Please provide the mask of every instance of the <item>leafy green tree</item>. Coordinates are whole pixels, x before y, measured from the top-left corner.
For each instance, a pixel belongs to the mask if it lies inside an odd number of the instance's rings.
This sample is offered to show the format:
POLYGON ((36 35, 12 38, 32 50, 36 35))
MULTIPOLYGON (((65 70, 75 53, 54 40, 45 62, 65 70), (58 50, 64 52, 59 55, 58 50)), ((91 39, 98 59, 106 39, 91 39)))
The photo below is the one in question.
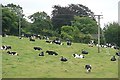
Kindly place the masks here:
POLYGON ((22 7, 18 6, 20 5, 16 5, 12 3, 10 4, 8 4, 4 6, 2 4, 2 19, 3 17, 2 21, 3 25, 3 30, 2 28, 3 32, 4 33, 5 33, 13 35, 18 35, 19 28, 19 24, 21 28, 19 29, 25 32, 29 24, 29 26, 30 26, 29 22, 24 18, 24 16, 23 12, 22 7))
POLYGON ((22 7, 19 6, 21 5, 16 5, 12 3, 10 4, 6 4, 8 5, 4 6, 8 8, 13 12, 19 17, 22 18, 24 16, 23 12, 22 7))
POLYGON ((61 38, 65 40, 68 38, 72 40, 75 38, 73 38, 74 34, 74 30, 75 32, 74 27, 70 26, 62 26, 61 29, 61 38))
POLYGON ((18 31, 18 26, 17 28, 18 25, 18 21, 17 23, 18 19, 18 18, 15 13, 11 12, 9 8, 3 7, 2 8, 2 31, 3 33, 12 34, 13 35, 14 34, 15 36, 18 31))
POLYGON ((97 28, 97 22, 92 19, 88 17, 84 17, 74 16, 74 20, 72 22, 72 26, 75 26, 79 28, 77 29, 81 30, 79 31, 85 34, 97 34, 97 30, 98 26, 97 28))
POLYGON ((114 22, 112 23, 110 23, 105 26, 103 30, 104 30, 105 38, 107 43, 114 43, 118 45, 119 47, 120 45, 120 25, 118 23, 114 22))
POLYGON ((51 30, 52 28, 52 26, 50 18, 47 14, 48 13, 42 12, 37 12, 29 16, 29 20, 30 18, 32 22, 33 21, 31 30, 32 30, 33 33, 40 34, 38 33, 43 34, 48 30, 51 30))
POLYGON ((25 18, 22 18, 21 21, 21 32, 24 33, 31 33, 31 29, 32 25, 31 27, 32 23, 28 22, 25 18))
POLYGON ((93 14, 94 16, 94 14, 89 8, 81 4, 71 4, 65 7, 62 7, 58 5, 53 6, 54 11, 53 9, 52 14, 52 22, 54 29, 55 30, 60 31, 61 27, 65 25, 66 27, 67 25, 71 26, 71 22, 74 18, 75 14, 77 16, 87 16, 92 18, 93 20, 94 18, 93 14))

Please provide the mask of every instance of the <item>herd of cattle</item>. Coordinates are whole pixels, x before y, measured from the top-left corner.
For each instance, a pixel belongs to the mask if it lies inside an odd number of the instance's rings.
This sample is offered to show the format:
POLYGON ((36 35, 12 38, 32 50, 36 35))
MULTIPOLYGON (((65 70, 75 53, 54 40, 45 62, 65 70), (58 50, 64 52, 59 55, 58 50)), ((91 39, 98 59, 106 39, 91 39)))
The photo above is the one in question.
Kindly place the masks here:
MULTIPOLYGON (((12 47, 8 45, 3 45, 2 47, 1 45, 1 50, 6 50, 7 52, 6 53, 10 55, 20 55, 15 51, 11 51, 9 50, 13 48, 12 47)), ((57 38, 54 40, 49 40, 49 38, 45 36, 43 37, 46 39, 46 43, 54 44, 63 45, 64 45, 59 38, 57 38)), ((71 55, 75 58, 81 58, 79 59, 85 58, 85 54, 86 56, 89 52, 85 50, 82 49, 81 54, 73 54, 71 55)), ((58 53, 52 50, 48 50, 44 52, 43 51, 39 53, 38 57, 39 56, 45 56, 45 53, 49 55, 56 55, 54 56, 60 55, 58 53)), ((107 44, 105 45, 101 45, 100 47, 103 47, 104 46, 105 48, 110 47, 110 48, 119 49, 119 48, 115 46, 113 48, 113 45, 107 44)), ((115 52, 117 53, 113 56, 112 57, 110 60, 112 61, 116 61, 116 57, 114 56, 119 56, 120 58, 120 52, 115 52)), ((87 65, 86 63, 85 68, 87 71, 87 72, 91 72, 92 66, 88 64, 87 65)), ((64 62, 68 61, 68 59, 62 56, 61 55, 60 61, 64 62)), ((38 47, 36 46, 32 48, 35 50, 39 50, 37 51, 44 50, 40 47, 38 47)), ((32 37, 29 37, 29 35, 24 36, 28 38, 29 38, 30 41, 34 41, 36 40, 32 37)), ((72 45, 72 42, 69 40, 67 40, 66 43, 69 47, 70 46, 72 45)), ((89 47, 93 47, 93 44, 95 43, 89 43, 89 45, 88 43, 89 47)), ((37 34, 37 38, 41 39, 42 38, 38 35, 37 34)), ((23 38, 18 38, 21 39, 23 38)), ((96 46, 98 46, 97 44, 96 46)))
MULTIPOLYGON (((19 55, 16 51, 12 51, 8 50, 13 48, 12 47, 7 45, 3 45, 2 47, 1 45, 1 50, 6 50, 9 55, 19 55)), ((56 55, 54 56, 60 55, 56 52, 51 50, 46 50, 48 51, 44 52, 43 51, 39 53, 38 57, 39 56, 45 56, 45 52, 46 53, 49 55, 56 55)), ((88 52, 84 50, 83 49, 81 53, 83 53, 81 54, 73 54, 72 56, 75 58, 84 58, 84 55, 83 54, 88 54, 88 52)), ((86 68, 87 72, 91 72, 92 67, 90 66, 92 65, 87 65, 89 64, 85 65, 85 70, 86 68)), ((64 62, 68 61, 68 59, 62 56, 61 55, 60 61, 64 62)), ((33 47, 34 50, 38 50, 39 51, 43 49, 39 47, 38 47, 33 47)))

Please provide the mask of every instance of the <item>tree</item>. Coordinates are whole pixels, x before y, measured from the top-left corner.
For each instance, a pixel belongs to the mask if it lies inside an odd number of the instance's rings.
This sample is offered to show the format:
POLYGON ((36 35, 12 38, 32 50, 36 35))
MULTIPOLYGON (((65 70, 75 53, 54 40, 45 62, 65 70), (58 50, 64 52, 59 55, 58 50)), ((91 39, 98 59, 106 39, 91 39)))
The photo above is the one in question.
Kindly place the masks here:
POLYGON ((73 37, 74 35, 74 31, 75 31, 74 27, 70 26, 62 26, 61 29, 61 38, 65 40, 68 38, 72 40, 75 38, 73 37))
POLYGON ((18 19, 18 18, 15 13, 10 11, 11 10, 5 7, 2 7, 2 31, 3 33, 12 34, 13 35, 14 34, 15 36, 18 31, 17 27, 18 25, 18 21, 17 23, 18 19))
POLYGON ((73 40, 71 41, 78 42, 87 43, 91 40, 92 36, 89 34, 85 34, 81 33, 77 27, 76 26, 72 27, 74 26, 62 26, 61 29, 61 38, 65 40, 68 39, 73 40))
POLYGON ((32 22, 33 21, 31 30, 32 30, 33 33, 40 34, 38 33, 42 34, 45 34, 46 32, 46 30, 51 30, 52 28, 52 26, 50 18, 47 14, 47 12, 46 14, 43 10, 43 12, 37 12, 29 16, 29 20, 30 18, 32 22))
POLYGON ((110 23, 105 26, 103 30, 104 30, 105 38, 107 43, 114 43, 118 45, 119 47, 120 45, 120 25, 118 23, 114 22, 112 23, 110 23))
POLYGON ((4 6, 8 8, 13 12, 19 17, 22 18, 24 16, 23 12, 22 7, 19 6, 21 5, 16 5, 12 3, 10 4, 6 4, 8 5, 4 6))
POLYGON ((71 26, 71 22, 74 18, 75 14, 77 16, 87 16, 92 18, 93 20, 94 18, 93 14, 94 16, 94 14, 89 8, 80 4, 70 4, 70 5, 66 7, 62 7, 58 5, 53 6, 54 10, 52 12, 52 22, 54 29, 55 30, 60 31, 61 27, 65 25, 67 25, 71 26))
POLYGON ((30 33, 31 29, 32 25, 31 27, 32 23, 28 22, 25 18, 22 18, 21 21, 21 32, 24 33, 30 33))
MULTIPOLYGON (((2 8, 3 15, 2 18, 3 18, 2 22, 3 20, 3 32, 8 33, 6 34, 18 35, 18 31, 22 32, 20 31, 23 30, 22 27, 26 27, 28 25, 24 24, 23 25, 23 20, 25 24, 26 23, 28 22, 24 19, 26 18, 23 18, 24 16, 23 12, 22 7, 18 6, 20 5, 16 5, 12 3, 10 4, 8 4, 4 6, 2 5, 3 10, 2 8)), ((20 32, 19 35, 21 35, 20 32)))
POLYGON ((72 26, 75 26, 79 28, 77 29, 81 30, 79 31, 85 34, 97 34, 97 30, 98 26, 97 28, 97 22, 92 19, 88 17, 84 17, 74 16, 74 20, 72 22, 72 26))

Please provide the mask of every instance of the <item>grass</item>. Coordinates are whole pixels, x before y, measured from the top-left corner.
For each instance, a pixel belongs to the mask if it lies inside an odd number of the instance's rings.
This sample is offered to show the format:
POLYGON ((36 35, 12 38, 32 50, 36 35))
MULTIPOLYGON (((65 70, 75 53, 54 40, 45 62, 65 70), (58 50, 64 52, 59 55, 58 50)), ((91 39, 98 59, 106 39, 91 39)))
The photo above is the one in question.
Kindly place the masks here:
POLYGON ((118 76, 118 60, 114 62, 111 62, 110 60, 111 56, 112 56, 115 54, 116 50, 112 49, 101 48, 101 53, 97 53, 97 47, 88 47, 88 45, 80 43, 73 43, 71 47, 69 47, 64 43, 66 45, 61 45, 49 44, 44 41, 45 40, 38 40, 37 38, 35 42, 31 42, 26 38, 20 40, 19 38, 14 36, 10 36, 8 37, 3 37, 2 40, 2 45, 11 45, 12 47, 11 51, 18 51, 16 52, 20 55, 18 56, 16 56, 8 55, 5 50, 2 50, 2 77, 5 78, 117 78, 118 76), (36 51, 32 48, 35 46, 39 46, 44 49, 41 51, 52 50, 53 50, 59 53, 59 55, 57 56, 52 56, 45 54, 45 56, 44 57, 40 57, 37 55, 41 52, 40 51, 36 51), (85 59, 77 59, 73 58, 72 54, 75 53, 81 53, 81 49, 85 49, 90 52, 89 53, 89 54, 85 56, 85 59), (86 73, 86 70, 84 69, 84 65, 87 64, 91 64, 92 66, 92 72, 90 73, 86 73), (66 62, 61 62, 60 59, 61 56, 68 58, 68 61, 66 62))

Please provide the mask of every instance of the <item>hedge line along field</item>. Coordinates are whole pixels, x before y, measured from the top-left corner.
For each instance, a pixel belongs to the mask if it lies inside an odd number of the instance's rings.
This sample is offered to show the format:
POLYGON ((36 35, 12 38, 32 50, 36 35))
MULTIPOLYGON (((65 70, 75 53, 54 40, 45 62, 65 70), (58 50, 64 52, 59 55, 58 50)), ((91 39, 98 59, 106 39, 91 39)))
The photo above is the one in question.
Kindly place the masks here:
MULTIPOLYGON (((115 49, 107 48, 109 49, 104 48, 100 48, 100 53, 97 52, 97 48, 96 46, 92 47, 88 47, 88 45, 87 44, 77 43, 73 43, 72 46, 68 47, 66 44, 66 42, 64 42, 64 45, 59 45, 46 43, 45 40, 41 40, 37 39, 36 40, 35 42, 30 42, 28 38, 19 39, 19 38, 14 36, 11 36, 7 37, 3 37, 2 40, 2 45, 11 45, 12 49, 9 51, 15 51, 19 54, 18 56, 12 55, 8 55, 5 50, 2 50, 2 77, 5 78, 117 78, 118 76, 118 59, 114 62, 111 62, 110 59, 113 55, 115 55, 116 50, 115 49), (32 48, 35 46, 38 46, 42 48, 44 52, 47 50, 53 50, 59 54, 60 55, 55 56, 51 56, 45 53, 45 56, 41 57, 37 55, 42 51, 36 51, 32 48), (72 56, 73 53, 81 53, 81 50, 84 49, 88 51, 90 53, 84 56, 86 57, 83 59, 77 59, 72 56), (86 71, 84 68, 85 64, 90 64, 92 65, 92 69, 91 73, 86 73, 86 71), (63 56, 67 58, 69 60, 66 62, 61 62, 60 60, 61 56, 63 56)), ((117 57, 116 55, 116 58, 119 58, 117 57)))

